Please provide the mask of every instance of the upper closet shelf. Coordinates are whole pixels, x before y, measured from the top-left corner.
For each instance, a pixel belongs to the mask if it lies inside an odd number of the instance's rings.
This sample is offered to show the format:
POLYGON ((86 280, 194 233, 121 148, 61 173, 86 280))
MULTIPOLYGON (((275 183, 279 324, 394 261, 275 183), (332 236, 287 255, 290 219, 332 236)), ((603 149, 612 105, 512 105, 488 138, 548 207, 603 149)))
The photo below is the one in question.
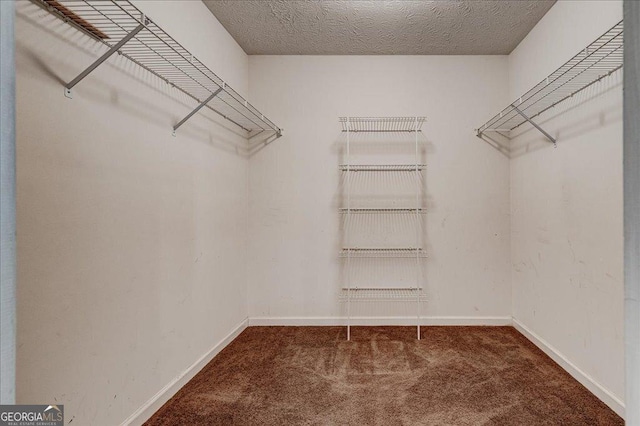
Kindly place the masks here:
POLYGON ((342 126, 342 132, 368 132, 372 133, 381 132, 391 133, 402 132, 416 132, 421 131, 422 126, 426 120, 426 117, 340 117, 339 120, 342 126))
POLYGON ((174 131, 205 106, 253 135, 265 131, 272 131, 279 137, 283 131, 260 112, 176 41, 132 4, 125 0, 31 0, 84 33, 107 46, 109 50, 75 78, 65 85, 65 94, 71 98, 71 89, 113 54, 117 52, 158 77, 195 100, 197 105, 192 112, 174 126, 174 131))
POLYGON ((509 132, 527 122, 531 124, 555 144, 556 140, 536 123, 532 120, 559 103, 606 77, 622 67, 623 61, 623 21, 620 22, 543 80, 475 131, 480 138, 485 132, 509 132))

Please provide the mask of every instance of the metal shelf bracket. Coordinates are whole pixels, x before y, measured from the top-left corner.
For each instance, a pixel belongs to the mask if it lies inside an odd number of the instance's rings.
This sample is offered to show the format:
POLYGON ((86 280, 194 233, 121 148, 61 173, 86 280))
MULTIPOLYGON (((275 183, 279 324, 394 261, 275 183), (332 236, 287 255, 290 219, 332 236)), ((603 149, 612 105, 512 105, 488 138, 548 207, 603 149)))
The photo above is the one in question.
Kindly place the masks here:
POLYGON ((516 106, 512 104, 514 110, 539 131, 554 144, 555 147, 557 147, 557 142, 555 138, 554 138, 547 132, 543 129, 536 123, 533 121, 517 107, 516 106))
POLYGON ((205 106, 219 94, 223 89, 224 85, 214 92, 205 100, 201 103, 192 111, 173 127, 173 136, 177 135, 175 134, 176 130, 181 126, 201 109, 205 106))
POLYGON ((72 92, 72 88, 76 85, 110 57, 117 52, 129 41, 150 23, 149 19, 142 15, 142 20, 140 24, 123 38, 118 43, 114 45, 98 59, 65 86, 65 90, 64 92, 65 96, 71 99, 73 98, 72 92))

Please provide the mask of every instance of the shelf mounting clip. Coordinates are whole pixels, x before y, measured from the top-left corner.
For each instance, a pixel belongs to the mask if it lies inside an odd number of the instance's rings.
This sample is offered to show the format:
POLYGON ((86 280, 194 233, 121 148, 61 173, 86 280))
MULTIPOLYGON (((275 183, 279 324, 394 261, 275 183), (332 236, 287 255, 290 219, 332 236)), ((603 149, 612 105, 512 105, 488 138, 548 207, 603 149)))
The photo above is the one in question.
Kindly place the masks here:
POLYGON ((516 105, 512 104, 512 106, 516 112, 520 115, 528 122, 532 125, 539 131, 554 144, 555 147, 557 147, 557 142, 555 138, 554 138, 547 132, 520 110, 516 105))
POLYGON ((75 78, 67 84, 65 86, 65 96, 72 99, 72 88, 76 85, 99 66, 115 53, 119 51, 122 47, 150 23, 149 19, 143 16, 142 20, 138 26, 112 47, 75 78))
POLYGON ((181 126, 201 109, 218 95, 223 89, 223 87, 220 87, 214 92, 206 99, 201 103, 192 111, 173 127, 173 137, 177 129, 181 126))

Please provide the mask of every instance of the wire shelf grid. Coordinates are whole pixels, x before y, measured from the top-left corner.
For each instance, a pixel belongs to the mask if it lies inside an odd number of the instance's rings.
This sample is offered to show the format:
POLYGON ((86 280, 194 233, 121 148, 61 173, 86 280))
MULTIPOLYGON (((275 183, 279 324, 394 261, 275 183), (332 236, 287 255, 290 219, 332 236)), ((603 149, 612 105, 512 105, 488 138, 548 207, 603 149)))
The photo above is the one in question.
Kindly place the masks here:
POLYGON ((259 111, 169 35, 127 0, 31 0, 89 36, 111 48, 130 34, 142 23, 145 27, 119 49, 119 53, 200 103, 202 103, 218 90, 220 92, 205 106, 247 131, 273 131, 280 136, 282 130, 259 111))
POLYGON ((410 172, 421 171, 426 168, 426 164, 394 164, 366 165, 362 164, 358 165, 353 165, 341 164, 339 166, 339 170, 345 172, 410 172))
POLYGON ((340 208, 339 210, 341 214, 410 214, 416 214, 414 213, 422 214, 426 213, 426 209, 422 208, 417 208, 402 207, 398 208, 340 208))
POLYGON ((612 28, 567 62, 476 130, 479 137, 485 131, 512 131, 528 121, 518 110, 531 119, 536 117, 563 101, 604 78, 621 68, 623 63, 623 22, 621 21, 612 28))
POLYGON ((410 247, 396 248, 361 248, 357 247, 349 248, 344 247, 340 253, 340 257, 347 258, 415 258, 426 258, 427 256, 425 251, 421 248, 410 247))
POLYGON ((408 288, 342 288, 339 296, 342 301, 346 301, 348 299, 360 301, 390 300, 407 301, 415 301, 417 298, 421 300, 426 300, 426 295, 421 288, 410 287, 408 288))
POLYGON ((391 133, 400 132, 412 132, 421 131, 422 126, 426 120, 426 117, 340 117, 339 122, 341 123, 343 132, 387 132, 391 133))

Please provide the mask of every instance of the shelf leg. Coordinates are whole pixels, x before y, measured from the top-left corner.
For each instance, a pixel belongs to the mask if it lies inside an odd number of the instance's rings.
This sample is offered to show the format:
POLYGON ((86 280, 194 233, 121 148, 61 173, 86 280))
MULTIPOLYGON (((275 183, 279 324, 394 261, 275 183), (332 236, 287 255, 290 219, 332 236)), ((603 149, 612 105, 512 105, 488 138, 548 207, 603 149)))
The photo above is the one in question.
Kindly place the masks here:
POLYGON ((219 89, 218 89, 214 92, 204 101, 200 104, 191 112, 178 123, 173 127, 173 134, 175 137, 175 131, 181 126, 189 119, 201 109, 218 95, 223 89, 221 86, 219 89))
MULTIPOLYGON (((350 335, 351 321, 351 285, 350 274, 351 262, 350 250, 347 250, 347 283, 348 287, 347 294, 347 341, 350 341, 351 333, 350 335)), ((350 216, 351 210, 350 206, 351 192, 351 186, 349 180, 349 176, 347 176, 345 182, 347 186, 347 212, 345 224, 344 223, 345 228, 347 247, 350 247, 350 216)), ((347 120, 346 163, 348 172, 350 169, 351 160, 350 155, 350 119, 348 116, 347 120)))
POLYGON ((537 124, 533 121, 518 108, 514 105, 511 106, 513 106, 515 111, 519 114, 527 121, 543 134, 546 137, 555 145, 557 146, 557 142, 555 138, 554 138, 537 124))
POLYGON ((140 23, 137 27, 111 48, 86 69, 65 86, 65 96, 72 98, 71 89, 81 81, 111 56, 115 53, 125 44, 129 41, 143 29, 148 22, 146 18, 143 18, 144 23, 140 23))
POLYGON ((415 167, 416 191, 415 198, 416 206, 415 216, 416 238, 416 290, 417 324, 417 339, 420 340, 420 286, 420 260, 419 255, 421 244, 420 232, 421 233, 420 213, 419 211, 421 206, 420 197, 422 182, 421 174, 418 173, 419 169, 420 157, 418 142, 419 135, 418 128, 418 117, 416 117, 414 125, 415 135, 415 167))

